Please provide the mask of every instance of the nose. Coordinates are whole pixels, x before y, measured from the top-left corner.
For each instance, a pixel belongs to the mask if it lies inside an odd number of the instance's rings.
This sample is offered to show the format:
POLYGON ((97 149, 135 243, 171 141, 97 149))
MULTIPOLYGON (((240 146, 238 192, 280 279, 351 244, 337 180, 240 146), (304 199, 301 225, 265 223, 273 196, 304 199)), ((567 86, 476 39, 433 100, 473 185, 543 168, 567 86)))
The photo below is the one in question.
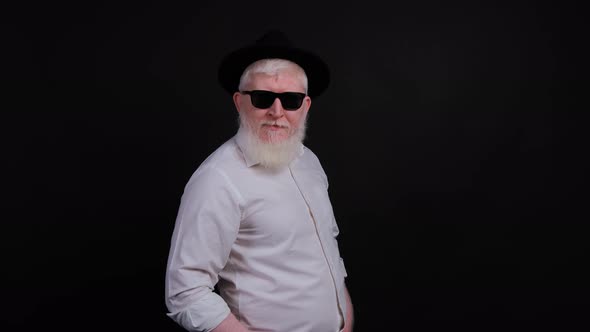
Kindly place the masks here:
POLYGON ((274 102, 273 103, 268 109, 267 114, 272 117, 275 118, 279 118, 283 116, 285 111, 283 108, 279 98, 275 98, 274 102))

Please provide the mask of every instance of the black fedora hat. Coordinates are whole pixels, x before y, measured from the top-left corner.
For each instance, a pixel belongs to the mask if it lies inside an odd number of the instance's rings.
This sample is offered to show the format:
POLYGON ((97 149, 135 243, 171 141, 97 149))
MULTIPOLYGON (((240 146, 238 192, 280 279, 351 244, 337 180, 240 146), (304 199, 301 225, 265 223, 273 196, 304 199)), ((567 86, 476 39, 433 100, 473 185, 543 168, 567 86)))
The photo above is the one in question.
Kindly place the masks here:
POLYGON ((320 57, 309 51, 294 46, 284 33, 279 30, 270 30, 252 44, 243 47, 225 56, 220 63, 218 70, 218 78, 220 83, 225 90, 231 94, 238 91, 239 80, 243 72, 247 66, 256 61, 269 58, 277 58, 289 60, 297 64, 304 69, 308 79, 308 95, 313 98, 318 96, 325 91, 329 84, 330 80, 330 74, 328 66, 320 57))

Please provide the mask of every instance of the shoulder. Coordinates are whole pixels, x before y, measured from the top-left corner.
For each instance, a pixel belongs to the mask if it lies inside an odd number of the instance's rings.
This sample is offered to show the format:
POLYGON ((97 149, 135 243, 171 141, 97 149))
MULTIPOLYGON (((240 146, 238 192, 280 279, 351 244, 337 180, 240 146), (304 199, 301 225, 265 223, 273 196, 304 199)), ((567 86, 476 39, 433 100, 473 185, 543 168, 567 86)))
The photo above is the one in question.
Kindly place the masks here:
POLYGON ((232 137, 220 146, 205 159, 199 166, 194 173, 199 174, 208 170, 214 169, 226 173, 233 173, 237 170, 246 167, 244 157, 236 142, 235 138, 232 137))
POLYGON ((233 137, 220 146, 203 161, 193 173, 187 184, 187 187, 197 182, 201 185, 206 184, 221 184, 229 182, 231 178, 240 169, 245 167, 245 162, 241 153, 233 137))
POLYGON ((297 168, 303 171, 310 176, 316 176, 320 178, 322 183, 328 188, 328 178, 317 155, 310 149, 304 145, 303 153, 300 157, 297 163, 297 168))
POLYGON ((303 153, 300 158, 302 162, 306 167, 306 168, 310 168, 321 172, 324 173, 324 171, 320 161, 316 154, 310 149, 308 147, 304 146, 303 147, 303 153))

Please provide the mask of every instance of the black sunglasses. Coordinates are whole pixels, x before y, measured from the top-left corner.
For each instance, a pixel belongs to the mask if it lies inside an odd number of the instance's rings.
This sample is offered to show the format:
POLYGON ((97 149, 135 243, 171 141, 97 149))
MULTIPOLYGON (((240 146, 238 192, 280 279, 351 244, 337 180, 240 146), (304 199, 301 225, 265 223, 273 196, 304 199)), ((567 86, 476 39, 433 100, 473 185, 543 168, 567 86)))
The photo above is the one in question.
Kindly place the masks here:
POLYGON ((266 109, 270 107, 274 102, 278 97, 284 110, 293 111, 298 110, 301 106, 306 95, 305 93, 294 92, 290 92, 276 93, 271 91, 261 90, 253 90, 251 91, 241 91, 242 94, 246 94, 250 95, 251 101, 253 106, 260 109, 266 109))

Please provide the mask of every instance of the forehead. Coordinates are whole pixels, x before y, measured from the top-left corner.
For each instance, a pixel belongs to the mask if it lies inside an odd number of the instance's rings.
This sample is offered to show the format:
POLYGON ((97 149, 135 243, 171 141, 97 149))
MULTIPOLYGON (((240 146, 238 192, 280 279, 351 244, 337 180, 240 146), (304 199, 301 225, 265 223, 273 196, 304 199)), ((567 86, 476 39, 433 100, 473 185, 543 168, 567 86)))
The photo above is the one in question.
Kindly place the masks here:
POLYGON ((260 73, 252 73, 249 82, 247 83, 248 89, 257 90, 269 90, 277 92, 287 91, 298 92, 304 92, 305 89, 303 80, 300 74, 296 70, 286 69, 274 74, 260 73))

